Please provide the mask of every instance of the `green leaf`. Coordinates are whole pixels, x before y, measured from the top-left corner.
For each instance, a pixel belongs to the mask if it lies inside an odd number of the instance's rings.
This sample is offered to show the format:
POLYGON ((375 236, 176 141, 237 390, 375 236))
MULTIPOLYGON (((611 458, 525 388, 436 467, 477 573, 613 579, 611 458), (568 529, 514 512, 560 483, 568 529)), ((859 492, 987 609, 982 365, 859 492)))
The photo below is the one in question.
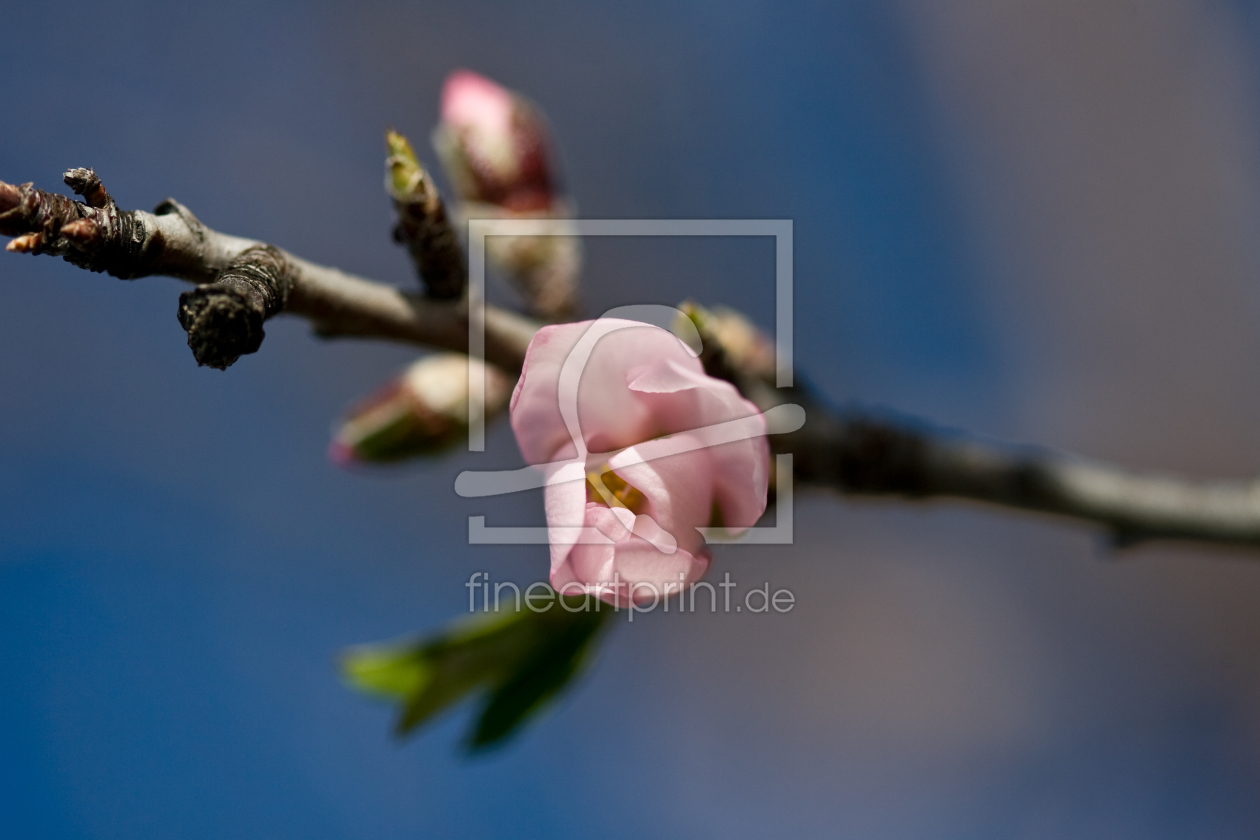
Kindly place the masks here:
POLYGON ((416 692, 429 677, 429 670, 422 656, 409 647, 400 648, 366 647, 346 653, 342 659, 343 674, 355 687, 364 692, 392 699, 405 698, 416 692))
POLYGON ((491 692, 467 743, 470 751, 478 751, 504 742, 540 711, 568 685, 586 663, 592 650, 592 643, 611 611, 606 608, 603 612, 579 613, 566 616, 562 621, 553 622, 545 639, 536 649, 532 658, 521 665, 510 678, 491 692))
POLYGON ((454 622, 441 632, 415 642, 363 646, 346 651, 341 660, 342 673, 351 686, 361 691, 401 703, 401 713, 395 728, 399 735, 406 734, 458 703, 479 694, 485 698, 478 720, 465 741, 469 749, 475 751, 499 744, 517 732, 571 683, 591 657, 593 642, 616 610, 592 597, 552 598, 550 609, 540 612, 525 608, 469 616, 454 622))

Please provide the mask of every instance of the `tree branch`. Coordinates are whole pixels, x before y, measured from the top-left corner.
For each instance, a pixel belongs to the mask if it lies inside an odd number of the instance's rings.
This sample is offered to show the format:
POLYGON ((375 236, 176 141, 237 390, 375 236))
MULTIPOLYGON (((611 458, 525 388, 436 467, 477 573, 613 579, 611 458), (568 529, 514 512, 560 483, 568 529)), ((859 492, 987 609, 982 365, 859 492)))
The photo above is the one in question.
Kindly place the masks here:
MULTIPOLYGON (((793 453, 796 481, 857 496, 962 499, 1031 512, 1064 516, 1107 529, 1120 547, 1152 539, 1186 540, 1260 548, 1260 482, 1191 482, 1172 477, 1138 473, 1045 450, 982 441, 903 419, 859 410, 836 411, 804 388, 775 389, 770 378, 773 365, 756 341, 732 353, 702 319, 698 323, 706 342, 702 358, 709 373, 732 381, 763 410, 791 401, 805 407, 807 419, 800 431, 770 438, 775 453, 793 453)), ((165 201, 152 213, 119 210, 91 170, 70 170, 65 180, 85 202, 0 181, 0 234, 15 236, 8 250, 59 255, 81 267, 125 278, 167 275, 202 284, 181 297, 180 316, 199 362, 225 366, 237 355, 257 349, 264 321, 280 311, 307 318, 321 336, 371 337, 467 352, 468 318, 466 303, 410 294, 301 259, 269 245, 212 231, 175 201, 165 201)), ((513 313, 486 306, 486 359, 509 371, 518 371, 538 323, 513 313)))
POLYGON ((807 421, 799 431, 769 438, 773 452, 793 454, 794 479, 804 485, 827 488, 853 496, 966 500, 1042 514, 1063 516, 1108 530, 1116 549, 1152 540, 1184 540, 1260 549, 1260 480, 1195 482, 1171 476, 1134 472, 1109 464, 1040 448, 988 441, 932 427, 922 422, 857 408, 836 410, 805 388, 775 389, 765 382, 743 380, 740 389, 764 410, 785 402, 804 407, 807 421))
POLYGON ((1117 548, 1157 539, 1187 540, 1260 548, 1260 481, 1195 483, 1171 476, 1135 473, 1116 466, 1037 448, 982 440, 906 418, 857 408, 835 409, 807 387, 776 389, 773 344, 743 317, 728 310, 709 311, 689 302, 681 308, 695 323, 703 339, 702 361, 708 374, 730 381, 763 411, 791 402, 805 409, 805 423, 798 431, 768 438, 775 454, 792 454, 794 479, 804 485, 825 488, 856 496, 965 500, 1038 513, 1064 516, 1108 530, 1117 548))
MULTIPOLYGON (((464 300, 441 300, 400 290, 307 261, 265 243, 221 233, 204 226, 186 207, 168 199, 151 212, 119 210, 91 170, 70 170, 65 181, 89 202, 80 202, 24 184, 17 186, 0 182, 0 234, 16 237, 7 247, 12 251, 58 255, 80 267, 126 279, 158 275, 171 276, 201 285, 181 299, 179 314, 198 362, 224 368, 242 353, 254 352, 262 336, 262 321, 282 312, 306 318, 323 337, 369 337, 468 352, 468 306, 464 300)), ((510 371, 518 371, 537 322, 488 305, 485 309, 485 359, 510 371)))
POLYGON ((420 165, 407 139, 391 129, 385 133, 389 155, 386 162, 386 187, 393 201, 399 221, 394 230, 395 241, 406 246, 429 297, 442 299, 459 299, 463 294, 468 281, 462 248, 448 218, 444 203, 430 176, 420 165))

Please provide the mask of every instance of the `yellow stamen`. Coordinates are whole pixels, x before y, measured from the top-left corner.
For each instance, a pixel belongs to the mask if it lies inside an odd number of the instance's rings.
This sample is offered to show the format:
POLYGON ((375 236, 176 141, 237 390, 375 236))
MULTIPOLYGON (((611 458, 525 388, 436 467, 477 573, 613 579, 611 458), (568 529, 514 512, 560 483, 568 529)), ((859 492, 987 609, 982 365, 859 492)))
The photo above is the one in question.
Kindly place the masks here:
POLYGON ((601 502, 609 507, 621 507, 637 514, 646 510, 647 500, 643 493, 631 485, 606 466, 598 470, 587 473, 588 500, 601 502))

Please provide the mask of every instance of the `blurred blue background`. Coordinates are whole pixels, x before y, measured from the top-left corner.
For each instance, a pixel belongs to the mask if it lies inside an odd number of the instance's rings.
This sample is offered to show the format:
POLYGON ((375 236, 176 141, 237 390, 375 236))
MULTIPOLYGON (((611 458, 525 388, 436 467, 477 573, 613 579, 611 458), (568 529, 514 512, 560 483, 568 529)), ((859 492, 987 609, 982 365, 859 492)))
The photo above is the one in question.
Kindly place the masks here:
MULTIPOLYGON (((401 745, 388 736, 392 712, 343 688, 333 665, 339 648, 437 627, 465 608, 470 572, 525 581, 545 576, 545 549, 466 546, 464 516, 485 512, 496 525, 540 522, 540 499, 503 499, 487 511, 453 495, 458 471, 520 463, 509 431, 496 427, 486 452, 380 473, 339 473, 324 456, 331 421, 414 356, 406 347, 316 341, 299 321, 272 321, 264 348, 224 373, 195 368, 174 314, 181 283, 163 278, 125 283, 47 259, 0 254, 0 819, 11 837, 870 837, 1255 837, 1260 817, 1260 568, 1253 554, 1159 545, 1112 557, 1099 535, 1073 525, 956 505, 911 506, 808 496, 798 503, 795 546, 720 551, 715 571, 797 593, 790 615, 653 615, 617 629, 588 680, 506 750, 469 761, 456 752, 463 711, 401 745)), ((790 218, 796 223, 796 354, 801 372, 834 399, 877 403, 991 436, 1043 443, 1139 467, 1244 478, 1260 472, 1260 17, 1251 3, 1204 0, 895 0, 824 3, 450 4, 369 3, 8 5, 0 179, 58 189, 64 168, 93 165, 122 205, 146 208, 174 195, 210 225, 391 283, 413 282, 405 254, 390 243, 391 210, 382 190, 383 128, 392 124, 425 146, 445 73, 467 66, 528 94, 550 115, 583 216, 790 218)), ((590 241, 584 291, 588 314, 629 302, 724 301, 771 325, 773 252, 768 241, 590 241)))

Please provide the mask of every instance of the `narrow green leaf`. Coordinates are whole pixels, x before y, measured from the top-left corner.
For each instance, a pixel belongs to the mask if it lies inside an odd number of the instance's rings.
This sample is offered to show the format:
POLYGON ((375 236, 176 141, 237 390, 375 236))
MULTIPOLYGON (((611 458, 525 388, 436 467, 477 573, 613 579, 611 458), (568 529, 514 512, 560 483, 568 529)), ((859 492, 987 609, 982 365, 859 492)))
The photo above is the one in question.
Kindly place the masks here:
POLYGON ((592 642, 616 610, 592 598, 580 597, 554 601, 550 609, 542 612, 525 609, 464 617, 432 636, 413 642, 360 646, 342 656, 342 672, 348 683, 360 691, 401 703, 396 733, 406 734, 463 700, 479 694, 485 697, 481 713, 466 742, 470 750, 480 750, 506 741, 555 697, 578 675, 593 649, 592 642))
POLYGON ((341 659, 342 673, 352 686, 366 693, 393 699, 403 699, 415 694, 429 678, 429 667, 423 656, 412 647, 383 647, 365 646, 347 652, 341 659))
POLYGON ((613 611, 607 609, 600 612, 581 613, 571 616, 561 625, 553 627, 553 634, 531 660, 522 663, 509 680, 492 691, 467 742, 468 750, 475 752, 496 746, 505 742, 558 696, 582 669, 592 649, 592 643, 613 611))

